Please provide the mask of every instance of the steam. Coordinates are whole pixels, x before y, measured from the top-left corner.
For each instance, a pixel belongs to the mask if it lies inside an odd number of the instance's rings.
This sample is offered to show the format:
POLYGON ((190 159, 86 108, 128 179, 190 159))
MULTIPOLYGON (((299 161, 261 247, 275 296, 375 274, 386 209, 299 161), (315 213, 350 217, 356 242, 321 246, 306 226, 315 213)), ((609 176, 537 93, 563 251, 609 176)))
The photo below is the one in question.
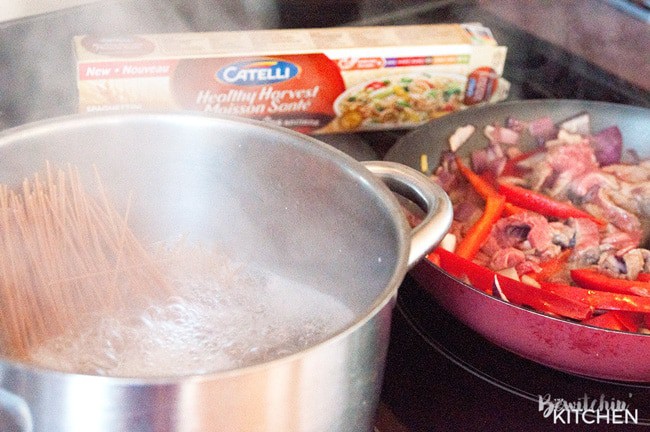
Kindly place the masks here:
POLYGON ((119 314, 107 314, 96 316, 83 331, 68 333, 48 341, 33 353, 32 360, 39 365, 64 371, 113 376, 165 376, 199 374, 227 370, 264 362, 297 352, 323 340, 352 320, 353 313, 333 297, 322 294, 310 287, 300 285, 272 274, 258 272, 248 266, 237 264, 220 254, 192 253, 192 249, 181 248, 184 260, 173 260, 167 271, 175 283, 177 293, 166 301, 152 304, 144 310, 126 310, 119 314))
MULTIPOLYGON (((76 62, 72 45, 73 37, 79 35, 124 35, 137 34, 244 30, 256 28, 273 28, 278 26, 278 15, 275 1, 246 0, 239 2, 178 1, 172 2, 156 0, 109 1, 100 0, 80 6, 64 8, 45 14, 31 16, 16 20, 4 21, 0 18, 0 120, 0 129, 42 119, 76 113, 78 109, 78 94, 76 86, 76 62)), ((2 9, 8 10, 19 2, 10 0, 8 4, 3 4, 2 9)))

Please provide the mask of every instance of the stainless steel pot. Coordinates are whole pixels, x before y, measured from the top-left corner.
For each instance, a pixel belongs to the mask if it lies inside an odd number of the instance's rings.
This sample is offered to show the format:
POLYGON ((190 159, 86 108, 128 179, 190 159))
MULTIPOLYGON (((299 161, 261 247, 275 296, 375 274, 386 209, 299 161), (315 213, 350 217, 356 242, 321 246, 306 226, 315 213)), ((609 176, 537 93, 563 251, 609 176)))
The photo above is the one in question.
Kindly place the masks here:
POLYGON ((355 313, 355 321, 328 339, 295 354, 250 367, 203 375, 151 378, 120 378, 64 373, 5 358, 0 360, 0 429, 4 431, 245 431, 296 431, 351 432, 371 430, 379 396, 393 305, 397 290, 407 270, 445 235, 451 221, 451 207, 445 194, 415 170, 395 163, 367 162, 365 166, 333 148, 306 136, 254 121, 180 113, 143 113, 70 116, 18 127, 0 135, 0 182, 14 184, 42 169, 46 160, 56 165, 74 164, 81 169, 82 180, 93 175, 91 165, 95 165, 117 206, 124 205, 130 192, 134 197, 128 220, 144 241, 168 240, 183 234, 201 241, 216 241, 234 259, 254 262, 259 266, 315 287, 345 302, 355 313), (428 218, 411 234, 398 203, 385 183, 427 208, 428 218))

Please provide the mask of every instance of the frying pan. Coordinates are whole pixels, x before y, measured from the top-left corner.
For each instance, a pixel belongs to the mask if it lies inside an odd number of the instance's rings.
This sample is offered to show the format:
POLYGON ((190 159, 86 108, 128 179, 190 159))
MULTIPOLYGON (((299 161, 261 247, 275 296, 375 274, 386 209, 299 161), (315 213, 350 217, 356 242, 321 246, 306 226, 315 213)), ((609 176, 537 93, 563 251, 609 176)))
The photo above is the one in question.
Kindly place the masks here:
MULTIPOLYGON (((433 296, 440 305, 461 322, 495 344, 520 356, 565 372, 588 377, 630 382, 650 382, 650 335, 629 333, 592 327, 543 314, 488 295, 457 279, 425 259, 410 272, 419 285, 433 296)), ((426 154, 430 165, 429 173, 434 170, 442 151, 448 149, 448 138, 458 127, 471 124, 477 127, 476 132, 457 152, 465 157, 473 150, 486 145, 486 139, 482 134, 483 126, 497 122, 502 123, 509 115, 526 121, 549 115, 556 123, 582 111, 590 112, 592 129, 596 131, 615 124, 620 128, 625 148, 633 148, 643 157, 650 156, 648 142, 650 109, 602 102, 571 100, 528 100, 506 102, 468 109, 432 121, 402 136, 384 158, 420 169, 421 155, 426 154)))

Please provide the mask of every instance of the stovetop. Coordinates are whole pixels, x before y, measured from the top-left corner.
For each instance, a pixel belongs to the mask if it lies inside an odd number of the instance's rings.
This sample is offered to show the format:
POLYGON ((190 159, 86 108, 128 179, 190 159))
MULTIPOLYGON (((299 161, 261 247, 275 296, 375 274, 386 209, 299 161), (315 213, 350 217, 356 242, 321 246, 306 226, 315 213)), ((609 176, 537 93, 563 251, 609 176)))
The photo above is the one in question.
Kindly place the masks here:
MULTIPOLYGON (((504 76, 511 84, 510 99, 558 98, 599 100, 650 107, 650 93, 557 46, 544 41, 477 7, 480 2, 411 0, 407 1, 374 0, 360 1, 326 0, 312 3, 295 0, 276 1, 273 10, 264 8, 269 2, 239 2, 134 0, 95 3, 82 7, 0 24, 0 128, 48 117, 73 113, 76 108, 75 72, 70 39, 74 34, 115 32, 136 33, 223 30, 272 27, 310 27, 340 25, 373 25, 480 21, 492 30, 497 40, 509 47, 504 76)), ((394 421, 378 426, 381 432, 460 431, 625 430, 625 425, 559 424, 540 411, 539 398, 546 396, 575 402, 584 397, 626 402, 639 410, 639 423, 650 426, 650 389, 647 385, 608 382, 579 377, 552 370, 516 356, 491 344, 450 316, 420 289, 412 278, 407 277, 400 289, 394 320, 381 405, 394 421)), ((321 138, 360 159, 380 158, 405 131, 391 131, 321 138)))
POLYGON ((560 430, 587 431, 636 430, 643 426, 650 426, 650 384, 617 382, 581 377, 554 370, 517 356, 486 341, 478 334, 461 324, 438 305, 411 277, 407 277, 401 287, 393 323, 393 342, 390 346, 382 400, 400 420, 408 432, 425 431, 536 431, 560 430), (610 404, 624 402, 632 414, 636 414, 636 424, 614 424, 601 417, 599 425, 594 418, 571 417, 556 415, 545 411, 548 406, 539 401, 562 399, 568 402, 582 402, 586 396, 588 403, 597 407, 601 406, 601 400, 610 404))

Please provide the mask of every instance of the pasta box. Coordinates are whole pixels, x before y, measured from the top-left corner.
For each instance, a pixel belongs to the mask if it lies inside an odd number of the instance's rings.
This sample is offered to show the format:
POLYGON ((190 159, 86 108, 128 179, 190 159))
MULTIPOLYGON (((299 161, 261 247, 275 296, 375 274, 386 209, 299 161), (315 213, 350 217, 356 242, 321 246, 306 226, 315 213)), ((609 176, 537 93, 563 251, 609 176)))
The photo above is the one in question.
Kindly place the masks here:
POLYGON ((89 35, 76 36, 73 41, 76 57, 80 112, 127 110, 193 110, 253 118, 312 134, 411 128, 448 113, 474 105, 500 101, 507 97, 509 85, 502 77, 507 48, 498 45, 490 30, 479 23, 265 30, 233 32, 173 33, 104 37, 89 35))

